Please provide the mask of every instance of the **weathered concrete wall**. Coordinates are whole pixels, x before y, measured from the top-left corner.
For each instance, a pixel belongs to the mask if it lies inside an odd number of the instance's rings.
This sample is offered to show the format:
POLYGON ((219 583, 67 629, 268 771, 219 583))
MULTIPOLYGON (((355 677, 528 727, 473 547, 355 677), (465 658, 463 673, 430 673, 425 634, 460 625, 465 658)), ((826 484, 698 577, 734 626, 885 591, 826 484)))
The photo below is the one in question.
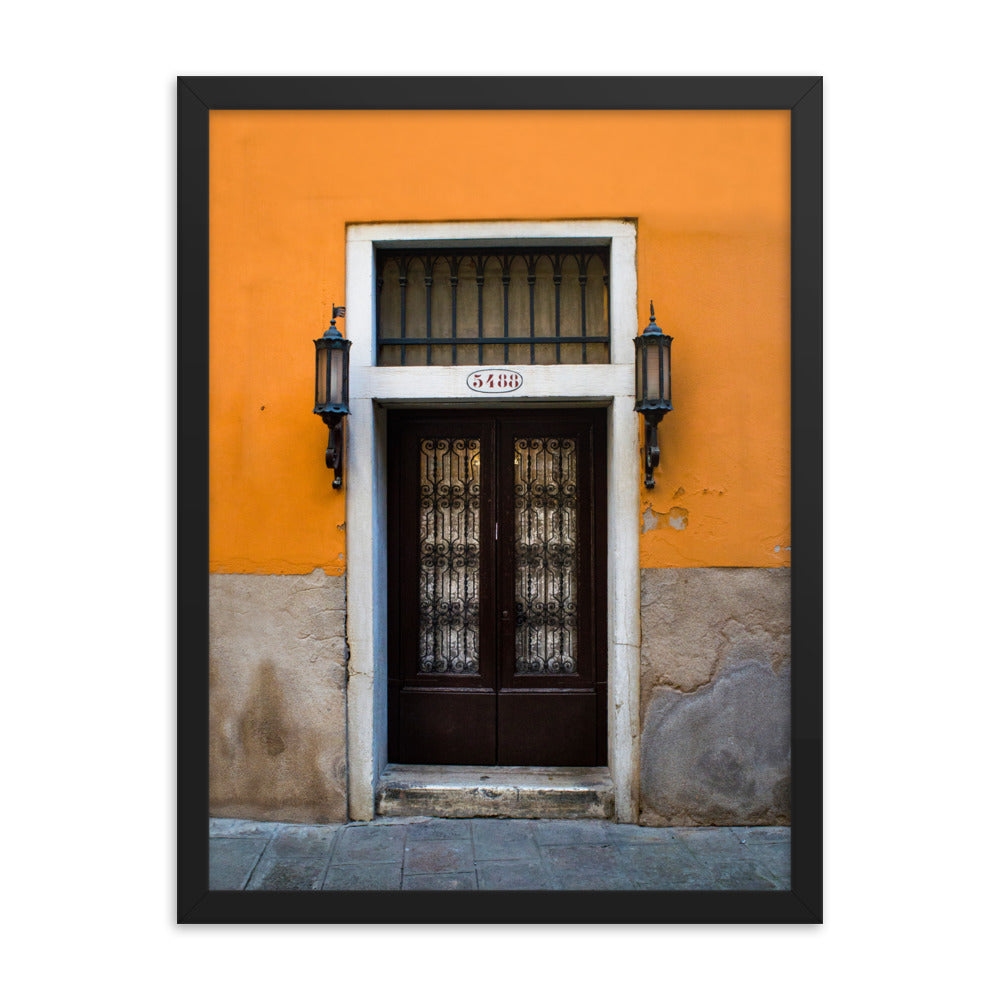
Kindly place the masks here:
MULTIPOLYGON (((642 569, 640 822, 647 825, 782 824, 790 822, 790 570, 762 568, 642 569)), ((305 822, 346 821, 346 577, 331 577, 318 570, 307 576, 215 574, 210 579, 210 809, 212 816, 305 822)))
POLYGON ((787 824, 790 820, 790 570, 786 568, 642 569, 640 822, 647 825, 787 824))
POLYGON ((211 816, 309 822, 343 822, 346 818, 346 642, 345 638, 346 578, 328 576, 318 569, 308 576, 213 574, 210 579, 210 810, 211 816))

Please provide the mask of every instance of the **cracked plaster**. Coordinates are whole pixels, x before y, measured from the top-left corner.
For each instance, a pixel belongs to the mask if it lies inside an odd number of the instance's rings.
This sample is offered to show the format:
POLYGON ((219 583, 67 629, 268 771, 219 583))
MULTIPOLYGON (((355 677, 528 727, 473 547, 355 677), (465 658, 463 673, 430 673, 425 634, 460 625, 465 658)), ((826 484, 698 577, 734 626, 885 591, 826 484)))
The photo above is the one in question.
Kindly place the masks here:
POLYGON ((716 568, 712 569, 644 569, 641 574, 641 707, 640 822, 650 825, 788 822, 790 695, 790 569, 716 568))

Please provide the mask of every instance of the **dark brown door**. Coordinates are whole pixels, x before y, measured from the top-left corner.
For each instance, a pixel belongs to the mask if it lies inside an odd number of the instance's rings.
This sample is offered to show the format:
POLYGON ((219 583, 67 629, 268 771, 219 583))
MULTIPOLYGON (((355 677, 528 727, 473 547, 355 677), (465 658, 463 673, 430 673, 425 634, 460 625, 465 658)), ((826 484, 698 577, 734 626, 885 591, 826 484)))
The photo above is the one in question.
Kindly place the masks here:
POLYGON ((392 412, 389 416, 389 714, 391 759, 397 763, 503 765, 598 765, 606 763, 606 636, 605 419, 603 410, 392 412))

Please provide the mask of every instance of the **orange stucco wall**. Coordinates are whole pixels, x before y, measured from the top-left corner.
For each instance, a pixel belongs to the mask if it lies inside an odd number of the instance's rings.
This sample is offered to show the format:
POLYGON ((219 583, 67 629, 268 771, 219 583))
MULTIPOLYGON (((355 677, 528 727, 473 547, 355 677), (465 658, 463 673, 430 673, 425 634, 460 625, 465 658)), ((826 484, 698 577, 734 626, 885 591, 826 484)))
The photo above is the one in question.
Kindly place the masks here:
POLYGON ((638 332, 648 322, 647 302, 655 299, 658 324, 674 339, 673 412, 660 423, 661 463, 655 490, 642 490, 637 520, 642 566, 778 566, 790 564, 789 113, 781 111, 489 112, 248 112, 210 112, 211 247, 210 368, 210 568, 217 572, 286 573, 345 571, 344 499, 322 462, 327 430, 313 413, 313 341, 328 325, 330 300, 345 301, 345 225, 356 222, 634 217, 638 224, 638 332))

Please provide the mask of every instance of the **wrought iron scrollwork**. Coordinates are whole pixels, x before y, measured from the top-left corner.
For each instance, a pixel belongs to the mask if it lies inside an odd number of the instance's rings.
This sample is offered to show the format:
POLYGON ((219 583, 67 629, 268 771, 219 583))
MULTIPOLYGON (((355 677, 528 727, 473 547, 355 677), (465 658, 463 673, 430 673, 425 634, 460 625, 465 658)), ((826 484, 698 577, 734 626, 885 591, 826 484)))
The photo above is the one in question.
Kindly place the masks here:
POLYGON ((574 674, 577 669, 577 602, 578 536, 577 525, 577 445, 573 438, 515 438, 514 451, 515 670, 516 674, 574 674))
POLYGON ((477 439, 457 438, 421 438, 420 442, 419 631, 419 669, 421 673, 454 674, 476 674, 479 669, 479 599, 480 443, 477 439))

